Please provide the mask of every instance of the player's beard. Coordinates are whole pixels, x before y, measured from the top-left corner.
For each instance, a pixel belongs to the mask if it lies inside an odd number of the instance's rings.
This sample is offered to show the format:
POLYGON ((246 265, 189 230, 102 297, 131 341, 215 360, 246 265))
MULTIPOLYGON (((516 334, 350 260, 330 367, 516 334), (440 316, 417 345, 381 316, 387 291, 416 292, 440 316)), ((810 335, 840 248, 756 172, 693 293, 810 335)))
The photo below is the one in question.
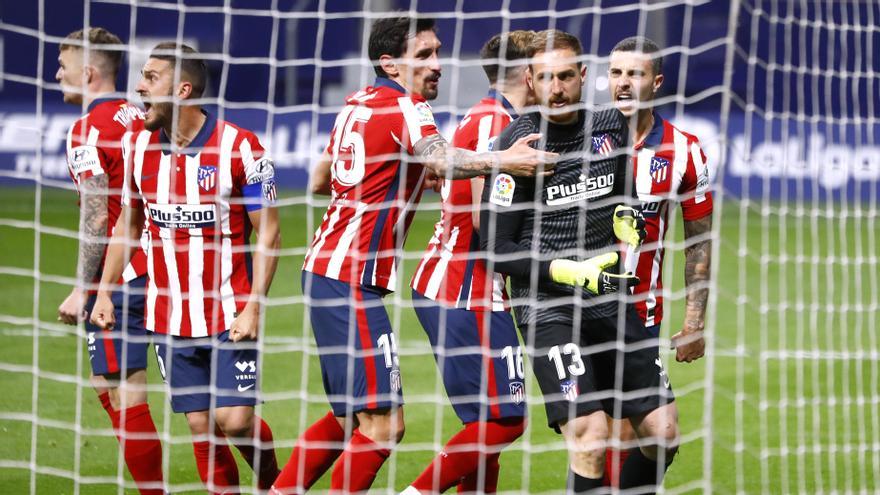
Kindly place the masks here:
POLYGON ((429 101, 433 100, 437 98, 439 93, 439 84, 440 74, 433 74, 425 77, 423 81, 423 85, 420 93, 425 99, 429 101), (428 83, 436 83, 436 85, 430 84, 428 83))
POLYGON ((168 127, 173 114, 173 105, 169 102, 163 102, 161 103, 151 103, 144 122, 144 125, 147 130, 152 132, 164 127, 168 127))

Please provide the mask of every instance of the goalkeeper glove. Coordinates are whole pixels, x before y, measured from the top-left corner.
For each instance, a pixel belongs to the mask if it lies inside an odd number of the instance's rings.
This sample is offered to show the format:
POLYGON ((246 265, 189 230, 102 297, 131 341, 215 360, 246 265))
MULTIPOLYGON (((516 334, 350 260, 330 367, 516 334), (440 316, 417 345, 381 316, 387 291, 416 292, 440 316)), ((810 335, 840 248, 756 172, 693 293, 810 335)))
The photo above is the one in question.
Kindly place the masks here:
POLYGON ((601 295, 617 292, 620 285, 631 287, 639 283, 639 278, 630 273, 618 274, 604 271, 618 262, 618 253, 610 252, 579 262, 566 259, 558 259, 553 261, 550 266, 550 275, 553 281, 562 284, 583 287, 592 294, 601 295))
POLYGON ((618 239, 629 244, 634 247, 640 246, 646 235, 645 226, 646 222, 640 210, 622 205, 618 205, 615 210, 613 220, 613 229, 615 234, 618 239))

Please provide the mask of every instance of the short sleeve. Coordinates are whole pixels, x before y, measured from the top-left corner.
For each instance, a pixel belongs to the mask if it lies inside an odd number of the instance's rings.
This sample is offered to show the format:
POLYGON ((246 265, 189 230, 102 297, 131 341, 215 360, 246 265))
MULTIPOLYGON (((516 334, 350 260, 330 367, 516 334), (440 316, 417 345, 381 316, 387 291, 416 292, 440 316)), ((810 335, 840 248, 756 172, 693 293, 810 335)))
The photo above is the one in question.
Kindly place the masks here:
POLYGON ((265 156, 265 151, 258 139, 253 134, 241 140, 239 148, 243 170, 241 188, 247 211, 253 211, 258 210, 266 206, 274 205, 276 201, 275 168, 273 160, 265 156))
POLYGON ((681 204, 683 219, 687 221, 700 219, 712 213, 713 203, 710 187, 711 183, 710 172, 705 154, 695 138, 688 146, 688 161, 686 170, 678 193, 682 199, 681 204))
POLYGON ((97 128, 90 126, 87 133, 84 129, 87 125, 81 120, 74 124, 69 131, 67 143, 67 162, 72 179, 77 184, 88 178, 104 174, 106 158, 97 145, 99 141, 99 132, 97 128))
POLYGON ((430 105, 426 102, 410 97, 399 97, 398 102, 403 119, 403 144, 409 154, 414 154, 414 145, 423 139, 432 135, 439 134, 430 105))

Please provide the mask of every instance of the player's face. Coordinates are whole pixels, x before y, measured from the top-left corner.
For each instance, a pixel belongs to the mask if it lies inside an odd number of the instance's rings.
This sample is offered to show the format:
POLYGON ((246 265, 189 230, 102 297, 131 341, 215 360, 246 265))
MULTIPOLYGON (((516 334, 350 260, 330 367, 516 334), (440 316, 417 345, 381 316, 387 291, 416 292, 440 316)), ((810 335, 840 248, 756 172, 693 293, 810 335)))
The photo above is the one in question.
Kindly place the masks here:
POLYGON ((573 106, 580 101, 582 89, 585 80, 586 66, 579 67, 576 59, 576 55, 571 49, 558 49, 539 53, 531 60, 529 86, 533 90, 536 103, 541 107, 546 118, 552 122, 564 124, 570 123, 577 119, 577 108, 573 106))
POLYGON ((149 57, 142 70, 142 76, 136 89, 143 102, 145 110, 145 116, 144 125, 147 130, 154 131, 160 128, 168 128, 173 115, 172 94, 174 71, 170 62, 149 57))
POLYGON ((650 55, 639 52, 629 51, 615 51, 610 55, 609 70, 609 89, 612 100, 618 109, 627 117, 631 117, 653 99, 663 80, 663 74, 654 74, 653 66, 650 55))
POLYGON ((426 30, 418 33, 413 37, 407 40, 406 49, 401 60, 398 64, 400 75, 404 83, 403 85, 413 93, 421 94, 427 100, 432 100, 437 98, 439 90, 439 80, 441 76, 441 69, 439 61, 439 52, 441 43, 433 30, 426 30))
POLYGON ((64 102, 70 104, 81 105, 84 91, 87 82, 84 77, 82 50, 69 48, 60 52, 58 58, 59 67, 56 73, 55 78, 61 85, 64 102))

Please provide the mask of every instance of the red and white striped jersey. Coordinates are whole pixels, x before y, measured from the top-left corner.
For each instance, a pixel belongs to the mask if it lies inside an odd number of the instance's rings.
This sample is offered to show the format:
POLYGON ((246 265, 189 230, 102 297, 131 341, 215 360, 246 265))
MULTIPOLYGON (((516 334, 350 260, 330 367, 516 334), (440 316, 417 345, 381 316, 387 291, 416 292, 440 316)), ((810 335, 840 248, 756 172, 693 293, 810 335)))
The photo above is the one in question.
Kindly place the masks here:
MULTIPOLYGON (((480 186, 475 205, 472 192, 473 180, 444 180, 441 189, 442 207, 440 219, 436 224, 426 252, 417 268, 411 283, 412 288, 428 298, 454 308, 473 310, 503 311, 507 309, 507 296, 504 277, 500 274, 487 272, 485 260, 479 253, 479 233, 473 223, 473 212, 480 208, 479 200, 480 186)), ((492 141, 516 116, 516 112, 504 96, 493 91, 470 109, 457 127, 452 143, 456 147, 483 152, 489 150, 492 141)))
POLYGON ((635 272, 641 280, 634 292, 637 296, 636 309, 647 327, 660 324, 663 315, 662 272, 664 253, 664 243, 670 211, 676 203, 680 204, 684 221, 690 221, 700 219, 712 213, 713 203, 706 157, 696 137, 678 129, 655 112, 654 125, 645 140, 635 146, 633 161, 636 190, 646 222, 646 237, 637 256, 627 256, 626 269, 635 272))
POLYGON ((147 219, 148 284, 146 298, 146 328, 151 331, 184 337, 201 337, 220 333, 229 329, 237 313, 244 308, 251 291, 250 260, 247 247, 252 227, 248 212, 273 204, 275 195, 274 166, 271 160, 263 157, 264 150, 256 136, 251 132, 207 114, 204 125, 186 149, 174 153, 163 130, 129 133, 122 139, 127 172, 123 203, 143 208, 147 219))
POLYGON ((407 94, 404 88, 389 79, 379 77, 374 86, 369 86, 348 97, 345 106, 336 119, 327 150, 332 157, 331 174, 331 202, 305 256, 304 270, 354 285, 370 286, 390 291, 396 286, 398 260, 421 193, 425 170, 421 164, 409 161, 415 143, 428 136, 438 133, 430 106, 420 95, 407 94))
MULTIPOLYGON (((68 171, 78 191, 82 181, 95 176, 106 174, 108 178, 108 193, 107 204, 108 212, 107 237, 111 236, 115 225, 121 211, 121 195, 124 179, 124 167, 120 141, 125 132, 142 130, 144 115, 142 110, 123 99, 115 98, 98 98, 89 104, 86 114, 71 125, 68 131, 66 144, 68 171)), ((142 250, 138 249, 122 275, 125 282, 146 274, 146 256, 142 250)), ((100 273, 93 282, 99 282, 100 273)))

